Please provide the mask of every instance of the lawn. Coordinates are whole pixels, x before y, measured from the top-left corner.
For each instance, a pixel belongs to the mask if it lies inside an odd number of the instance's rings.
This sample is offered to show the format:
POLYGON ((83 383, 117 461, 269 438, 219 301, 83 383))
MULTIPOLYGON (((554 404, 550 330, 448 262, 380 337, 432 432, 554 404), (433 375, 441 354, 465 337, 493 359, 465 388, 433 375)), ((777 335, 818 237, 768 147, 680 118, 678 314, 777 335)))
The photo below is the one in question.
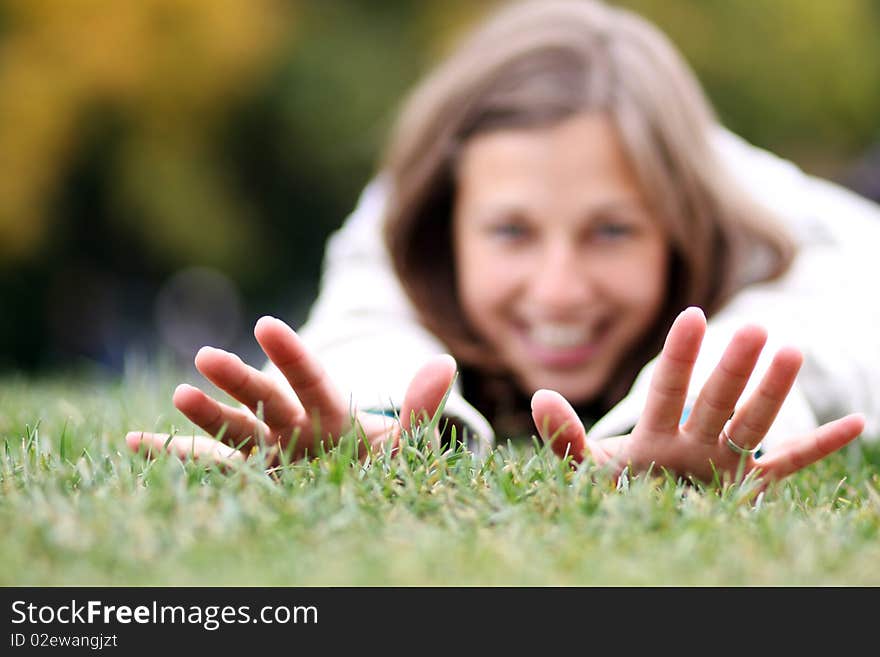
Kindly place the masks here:
POLYGON ((501 446, 482 464, 462 450, 438 454, 422 437, 398 456, 360 463, 352 458, 350 442, 319 459, 291 463, 266 473, 255 462, 227 471, 165 458, 152 462, 126 451, 122 436, 131 429, 192 433, 193 427, 170 405, 171 390, 181 377, 165 367, 110 380, 87 377, 33 381, 12 377, 0 381, 0 585, 845 585, 880 585, 880 444, 863 441, 771 488, 756 502, 754 484, 694 486, 657 473, 610 482, 587 464, 576 470, 525 440, 501 446))

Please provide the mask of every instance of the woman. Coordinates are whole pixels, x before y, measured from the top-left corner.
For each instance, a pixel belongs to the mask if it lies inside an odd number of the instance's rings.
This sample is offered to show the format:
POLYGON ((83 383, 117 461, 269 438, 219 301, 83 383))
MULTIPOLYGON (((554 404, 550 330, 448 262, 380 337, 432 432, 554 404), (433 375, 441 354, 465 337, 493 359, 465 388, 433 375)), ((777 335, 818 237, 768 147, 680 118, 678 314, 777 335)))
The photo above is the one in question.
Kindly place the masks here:
MULTIPOLYGON (((236 446, 254 435, 281 445, 296 431, 300 450, 350 427, 352 403, 367 435, 374 442, 392 439, 400 428, 381 412, 398 411, 406 429, 414 412, 435 410, 454 375, 455 363, 442 356, 413 371, 432 354, 450 351, 462 372, 444 408, 482 449, 491 444, 494 430, 504 436, 537 430, 559 452, 642 469, 654 464, 705 479, 716 469, 734 472, 742 457, 771 477, 783 477, 849 442, 864 429, 864 417, 850 415, 819 428, 819 424, 854 410, 864 410, 877 431, 880 360, 876 339, 864 332, 880 318, 878 306, 857 293, 877 273, 867 246, 880 244, 877 210, 744 144, 718 127, 695 79, 666 39, 650 25, 626 11, 591 2, 514 4, 491 19, 421 84, 402 111, 379 179, 367 189, 358 209, 328 246, 322 292, 299 339, 283 322, 263 318, 254 334, 276 367, 262 373, 219 350, 201 350, 195 363, 208 378, 255 411, 262 405, 262 421, 246 410, 224 407, 189 385, 176 390, 174 404, 196 424, 236 446), (762 441, 767 453, 756 461, 753 455, 762 441)), ((165 437, 131 433, 129 444, 159 446, 165 437)), ((217 442, 201 438, 197 449, 217 452, 217 442)), ((184 440, 170 445, 187 454, 193 447, 184 440)))

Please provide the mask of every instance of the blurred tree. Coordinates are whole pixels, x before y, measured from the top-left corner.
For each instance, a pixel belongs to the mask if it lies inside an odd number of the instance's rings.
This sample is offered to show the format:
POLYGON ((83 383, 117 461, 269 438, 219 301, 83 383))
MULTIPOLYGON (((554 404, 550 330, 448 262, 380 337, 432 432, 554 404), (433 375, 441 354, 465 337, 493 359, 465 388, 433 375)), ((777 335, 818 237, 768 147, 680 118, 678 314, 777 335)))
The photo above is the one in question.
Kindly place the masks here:
POLYGON ((114 194, 121 210, 115 216, 141 231, 145 244, 161 258, 223 260, 254 237, 239 225, 246 219, 246 207, 224 180, 223 161, 213 153, 217 131, 230 107, 256 84, 285 28, 293 26, 288 9, 275 0, 141 0, 131 3, 112 0, 7 0, 3 11, 5 27, 0 48, 0 165, 7 174, 0 178, 0 261, 20 260, 40 249, 55 218, 49 213, 54 193, 84 135, 95 135, 88 123, 116 115, 126 128, 118 133, 114 194))

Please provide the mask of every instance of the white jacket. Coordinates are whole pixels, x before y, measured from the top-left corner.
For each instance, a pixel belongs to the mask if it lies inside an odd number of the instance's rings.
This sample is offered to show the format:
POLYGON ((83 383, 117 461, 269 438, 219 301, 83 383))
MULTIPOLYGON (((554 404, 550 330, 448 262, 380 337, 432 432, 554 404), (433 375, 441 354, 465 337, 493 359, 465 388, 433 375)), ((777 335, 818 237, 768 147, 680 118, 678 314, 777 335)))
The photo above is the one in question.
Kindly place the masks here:
MULTIPOLYGON (((880 297, 875 290, 880 277, 880 207, 833 184, 806 175, 794 165, 750 145, 730 133, 720 131, 716 141, 723 160, 748 191, 782 218, 800 249, 790 271, 779 281, 748 286, 711 318, 690 386, 689 403, 693 402, 735 330, 747 322, 759 323, 769 330, 768 344, 744 394, 755 387, 778 346, 793 345, 804 351, 805 363, 791 392, 765 440, 765 449, 781 438, 792 437, 845 414, 858 411, 867 415, 866 438, 880 437, 880 297)), ((300 333, 340 389, 360 410, 399 408, 411 377, 428 356, 447 351, 434 336, 422 328, 393 271, 382 239, 383 189, 379 180, 366 187, 353 214, 328 241, 320 293, 300 333)), ((598 439, 627 432, 636 424, 644 404, 654 360, 643 368, 626 397, 589 429, 588 438, 598 439)), ((461 419, 477 436, 481 450, 495 443, 493 431, 483 416, 463 398, 457 385, 445 406, 447 414, 461 419)))

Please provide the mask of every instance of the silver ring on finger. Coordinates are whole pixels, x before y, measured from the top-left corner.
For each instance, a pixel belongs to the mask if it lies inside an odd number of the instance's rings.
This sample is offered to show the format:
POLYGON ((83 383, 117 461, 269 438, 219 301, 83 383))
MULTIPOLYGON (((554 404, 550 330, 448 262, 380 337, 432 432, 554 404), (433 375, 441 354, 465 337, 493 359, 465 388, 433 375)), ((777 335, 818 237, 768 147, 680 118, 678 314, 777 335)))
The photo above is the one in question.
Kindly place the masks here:
POLYGON ((747 449, 737 444, 730 436, 727 430, 727 425, 726 423, 722 430, 722 435, 724 438, 727 446, 734 452, 739 455, 754 455, 761 447, 761 443, 759 443, 751 449, 747 449))

